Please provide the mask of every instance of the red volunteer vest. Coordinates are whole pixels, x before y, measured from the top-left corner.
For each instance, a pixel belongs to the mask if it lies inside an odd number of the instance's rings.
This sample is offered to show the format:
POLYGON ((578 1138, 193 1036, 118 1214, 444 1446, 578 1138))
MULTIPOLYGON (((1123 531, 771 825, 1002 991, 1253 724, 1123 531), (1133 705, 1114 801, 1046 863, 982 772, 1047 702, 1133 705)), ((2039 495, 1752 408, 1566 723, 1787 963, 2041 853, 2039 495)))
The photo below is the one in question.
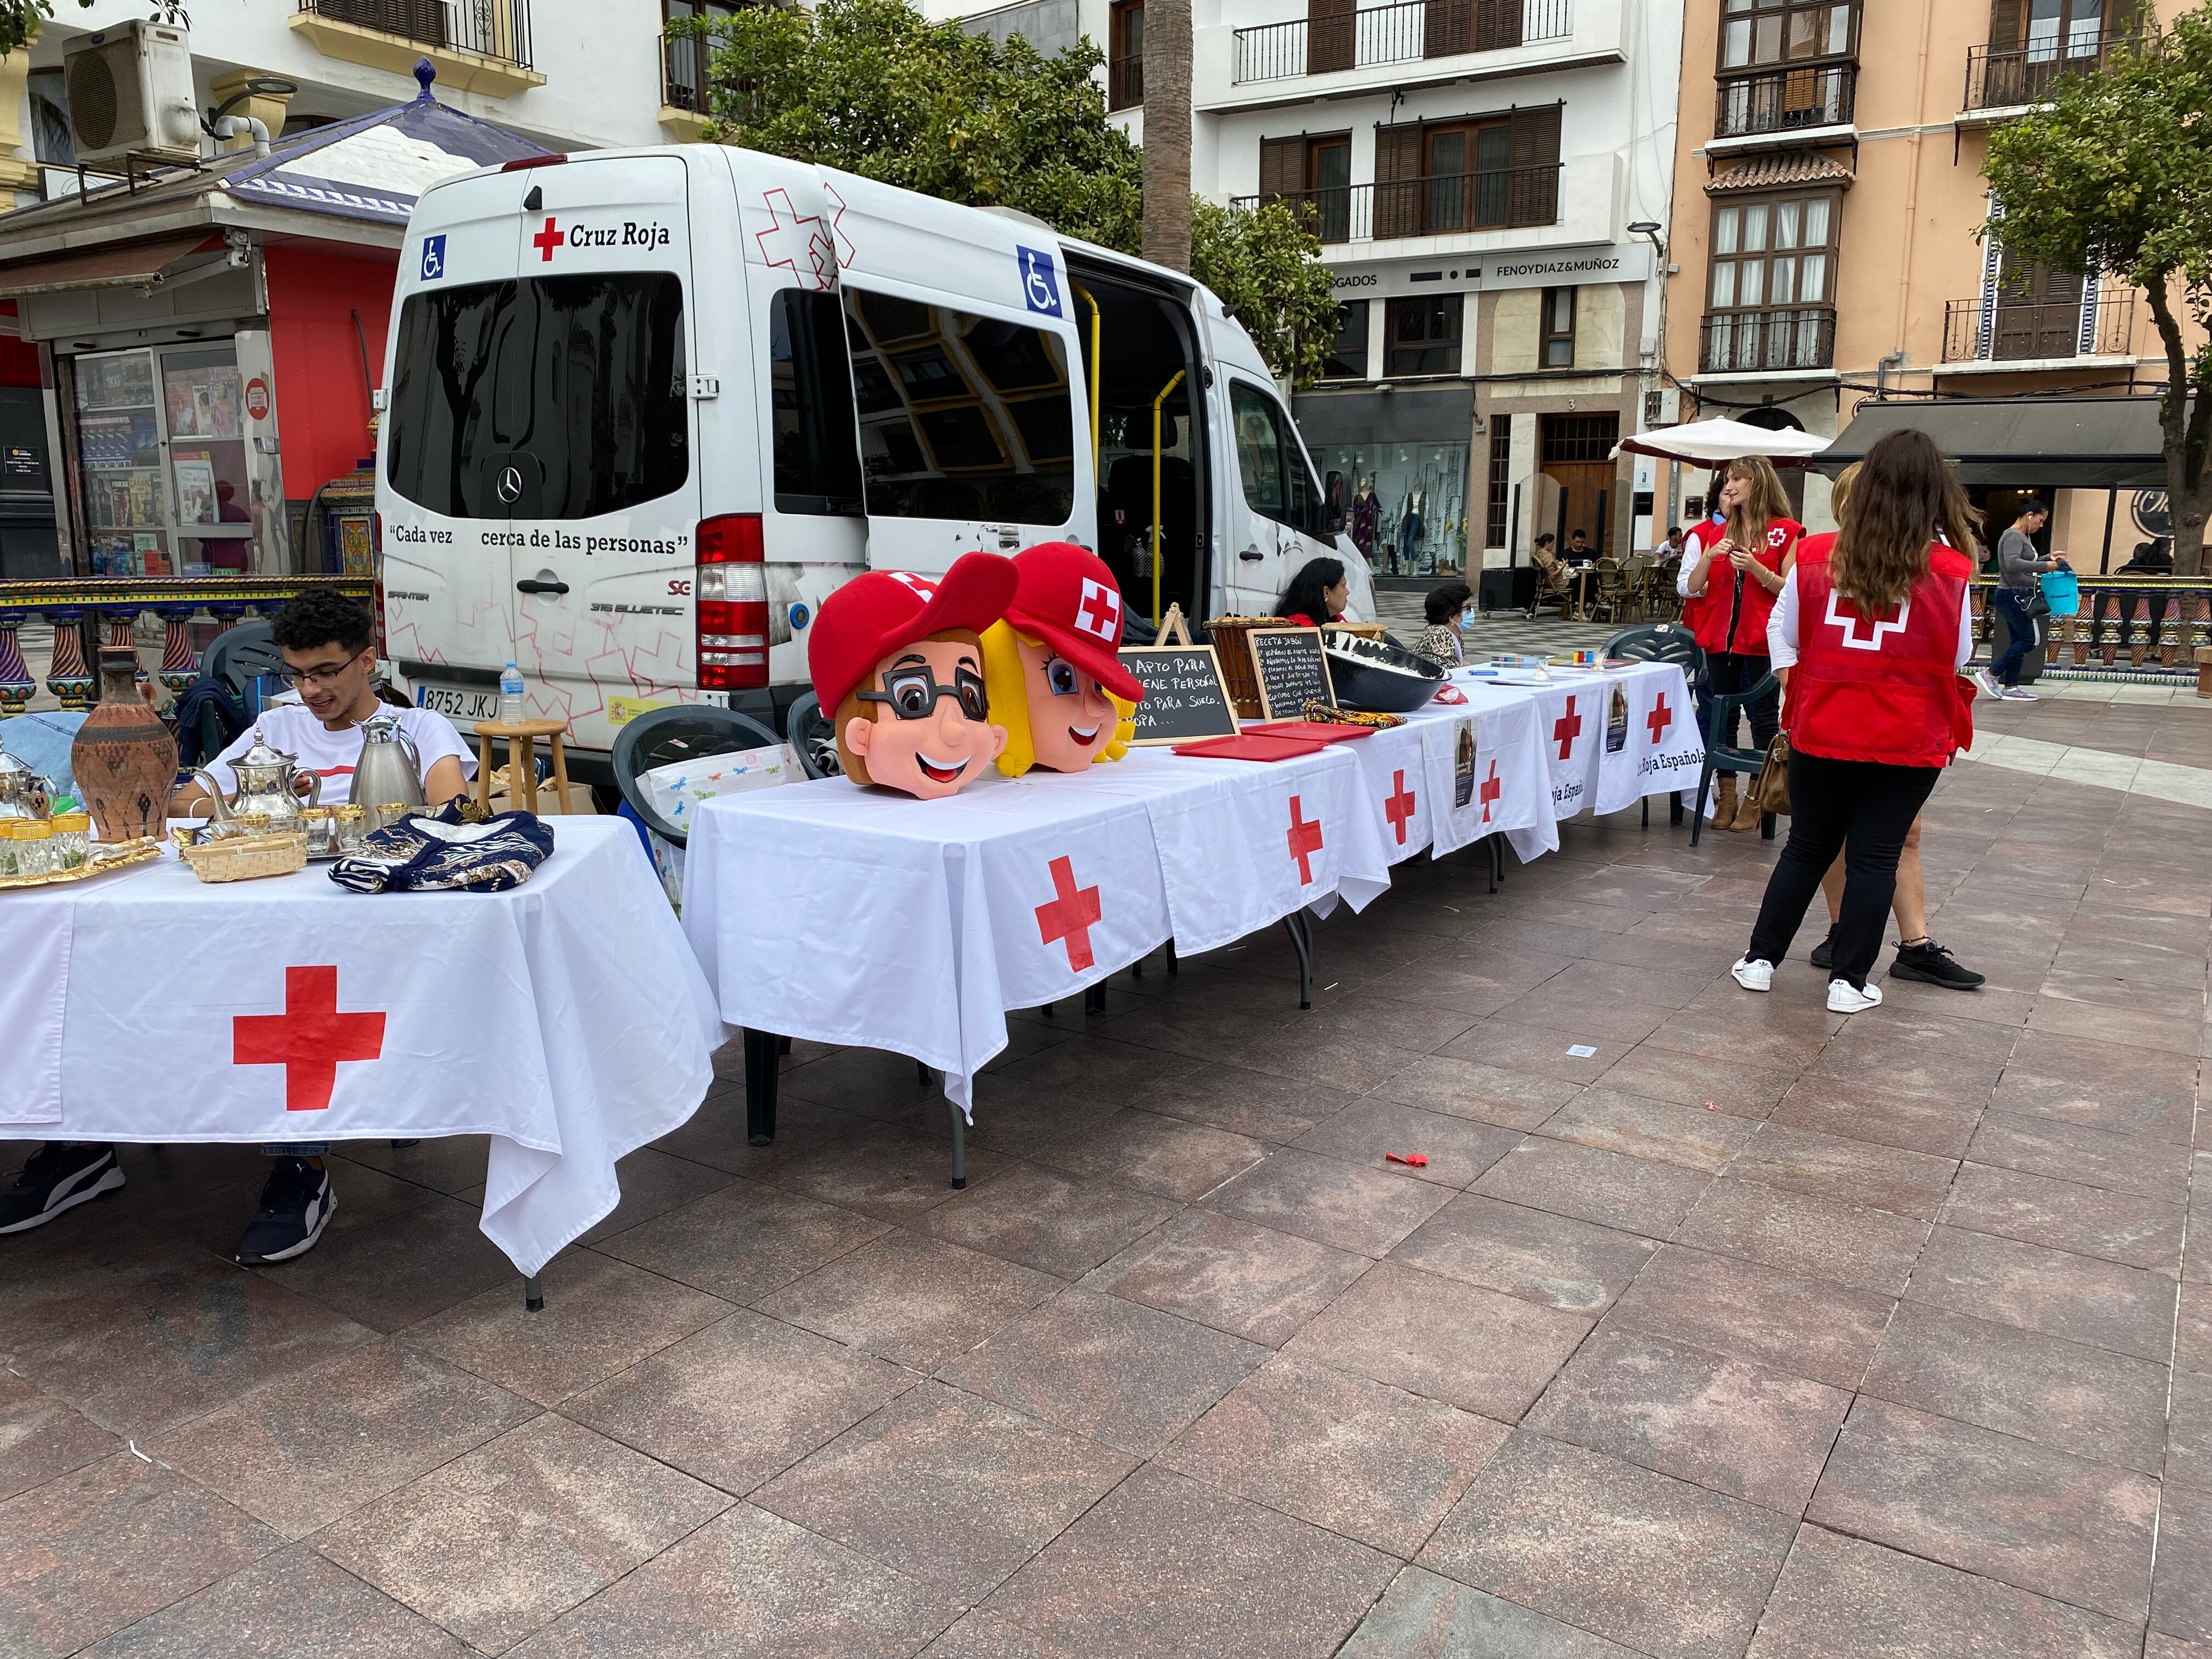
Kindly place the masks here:
POLYGON ((1955 666, 1960 617, 1969 568, 1963 556, 1940 544, 1930 548, 1930 566, 1895 611, 1871 619, 1834 591, 1828 561, 1833 538, 1814 538, 1800 548, 1796 568, 1799 660, 1791 678, 1785 720, 1792 746, 1820 757, 1911 766, 1945 766, 1960 744, 1960 717, 1965 705, 1955 666))
MULTIPOLYGON (((1722 653, 1762 657, 1767 655, 1766 627, 1777 595, 1724 562, 1717 561, 1708 573, 1704 599, 1692 601, 1692 624, 1698 644, 1710 653, 1722 653)), ((1758 554, 1759 562, 1778 575, 1792 545, 1804 532, 1802 524, 1779 518, 1769 523, 1765 544, 1758 554)), ((1696 546, 1685 556, 1701 557, 1705 548, 1726 538, 1726 526, 1708 520, 1692 533, 1696 546)))

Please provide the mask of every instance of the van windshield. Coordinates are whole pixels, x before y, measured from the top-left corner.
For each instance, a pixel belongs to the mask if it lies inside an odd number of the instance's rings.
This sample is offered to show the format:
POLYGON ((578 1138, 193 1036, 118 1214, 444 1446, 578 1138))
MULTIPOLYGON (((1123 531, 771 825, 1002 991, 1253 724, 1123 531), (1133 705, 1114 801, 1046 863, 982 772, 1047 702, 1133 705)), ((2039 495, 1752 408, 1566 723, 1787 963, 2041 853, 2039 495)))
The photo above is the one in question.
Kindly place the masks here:
POLYGON ((681 277, 668 271, 540 276, 436 289, 412 295, 403 306, 388 416, 387 483, 406 499, 444 516, 579 520, 623 510, 672 493, 689 477, 688 405, 681 277))

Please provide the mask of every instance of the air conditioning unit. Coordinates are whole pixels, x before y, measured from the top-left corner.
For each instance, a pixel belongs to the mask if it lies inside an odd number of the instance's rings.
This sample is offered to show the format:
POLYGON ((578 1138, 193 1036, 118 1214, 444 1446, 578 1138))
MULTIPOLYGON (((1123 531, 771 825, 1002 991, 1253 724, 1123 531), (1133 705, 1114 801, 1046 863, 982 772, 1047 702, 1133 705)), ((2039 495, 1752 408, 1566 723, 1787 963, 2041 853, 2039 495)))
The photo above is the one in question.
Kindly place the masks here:
POLYGON ((1680 421, 1680 392, 1677 388, 1646 391, 1644 397, 1644 425, 1647 429, 1679 424, 1680 421))
POLYGON ((90 167, 134 158, 185 161, 198 158, 200 134, 190 40, 185 31, 144 21, 134 21, 67 40, 64 47, 64 67, 72 138, 77 161, 90 167))

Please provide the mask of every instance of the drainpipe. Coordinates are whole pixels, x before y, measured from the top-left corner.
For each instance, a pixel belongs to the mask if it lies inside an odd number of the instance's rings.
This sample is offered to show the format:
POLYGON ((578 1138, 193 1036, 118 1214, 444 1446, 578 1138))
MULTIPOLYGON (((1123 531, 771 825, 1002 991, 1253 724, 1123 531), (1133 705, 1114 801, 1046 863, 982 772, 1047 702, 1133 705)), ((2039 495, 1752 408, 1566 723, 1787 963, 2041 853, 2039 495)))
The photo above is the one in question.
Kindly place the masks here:
POLYGON ((213 123, 218 138, 234 137, 243 131, 250 135, 253 141, 256 158, 265 158, 271 153, 271 141, 266 125, 258 118, 224 115, 213 123))
POLYGON ((1909 361, 1909 354, 1902 349, 1896 349, 1884 356, 1877 363, 1877 401, 1886 398, 1887 374, 1893 368, 1903 369, 1909 361))

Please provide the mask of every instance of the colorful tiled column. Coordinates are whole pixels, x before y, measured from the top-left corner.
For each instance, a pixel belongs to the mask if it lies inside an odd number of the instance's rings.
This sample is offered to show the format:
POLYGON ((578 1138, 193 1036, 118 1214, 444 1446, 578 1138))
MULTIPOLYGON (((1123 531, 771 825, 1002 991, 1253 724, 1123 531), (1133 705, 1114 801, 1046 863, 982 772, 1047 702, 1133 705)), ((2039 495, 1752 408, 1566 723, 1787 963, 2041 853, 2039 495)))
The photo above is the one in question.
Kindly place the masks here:
POLYGON ((159 680, 173 696, 181 696, 196 678, 198 665, 190 641, 189 624, 195 608, 191 605, 161 607, 158 611, 165 624, 164 647, 159 680))
POLYGON ((87 667, 78 627, 81 613, 74 610, 55 610, 45 613, 53 629, 53 649, 46 685, 58 700, 65 710, 83 711, 88 708, 94 681, 87 667))
POLYGON ((0 611, 0 717, 11 717, 23 714, 37 686, 21 650, 19 632, 28 614, 21 611, 0 611))

